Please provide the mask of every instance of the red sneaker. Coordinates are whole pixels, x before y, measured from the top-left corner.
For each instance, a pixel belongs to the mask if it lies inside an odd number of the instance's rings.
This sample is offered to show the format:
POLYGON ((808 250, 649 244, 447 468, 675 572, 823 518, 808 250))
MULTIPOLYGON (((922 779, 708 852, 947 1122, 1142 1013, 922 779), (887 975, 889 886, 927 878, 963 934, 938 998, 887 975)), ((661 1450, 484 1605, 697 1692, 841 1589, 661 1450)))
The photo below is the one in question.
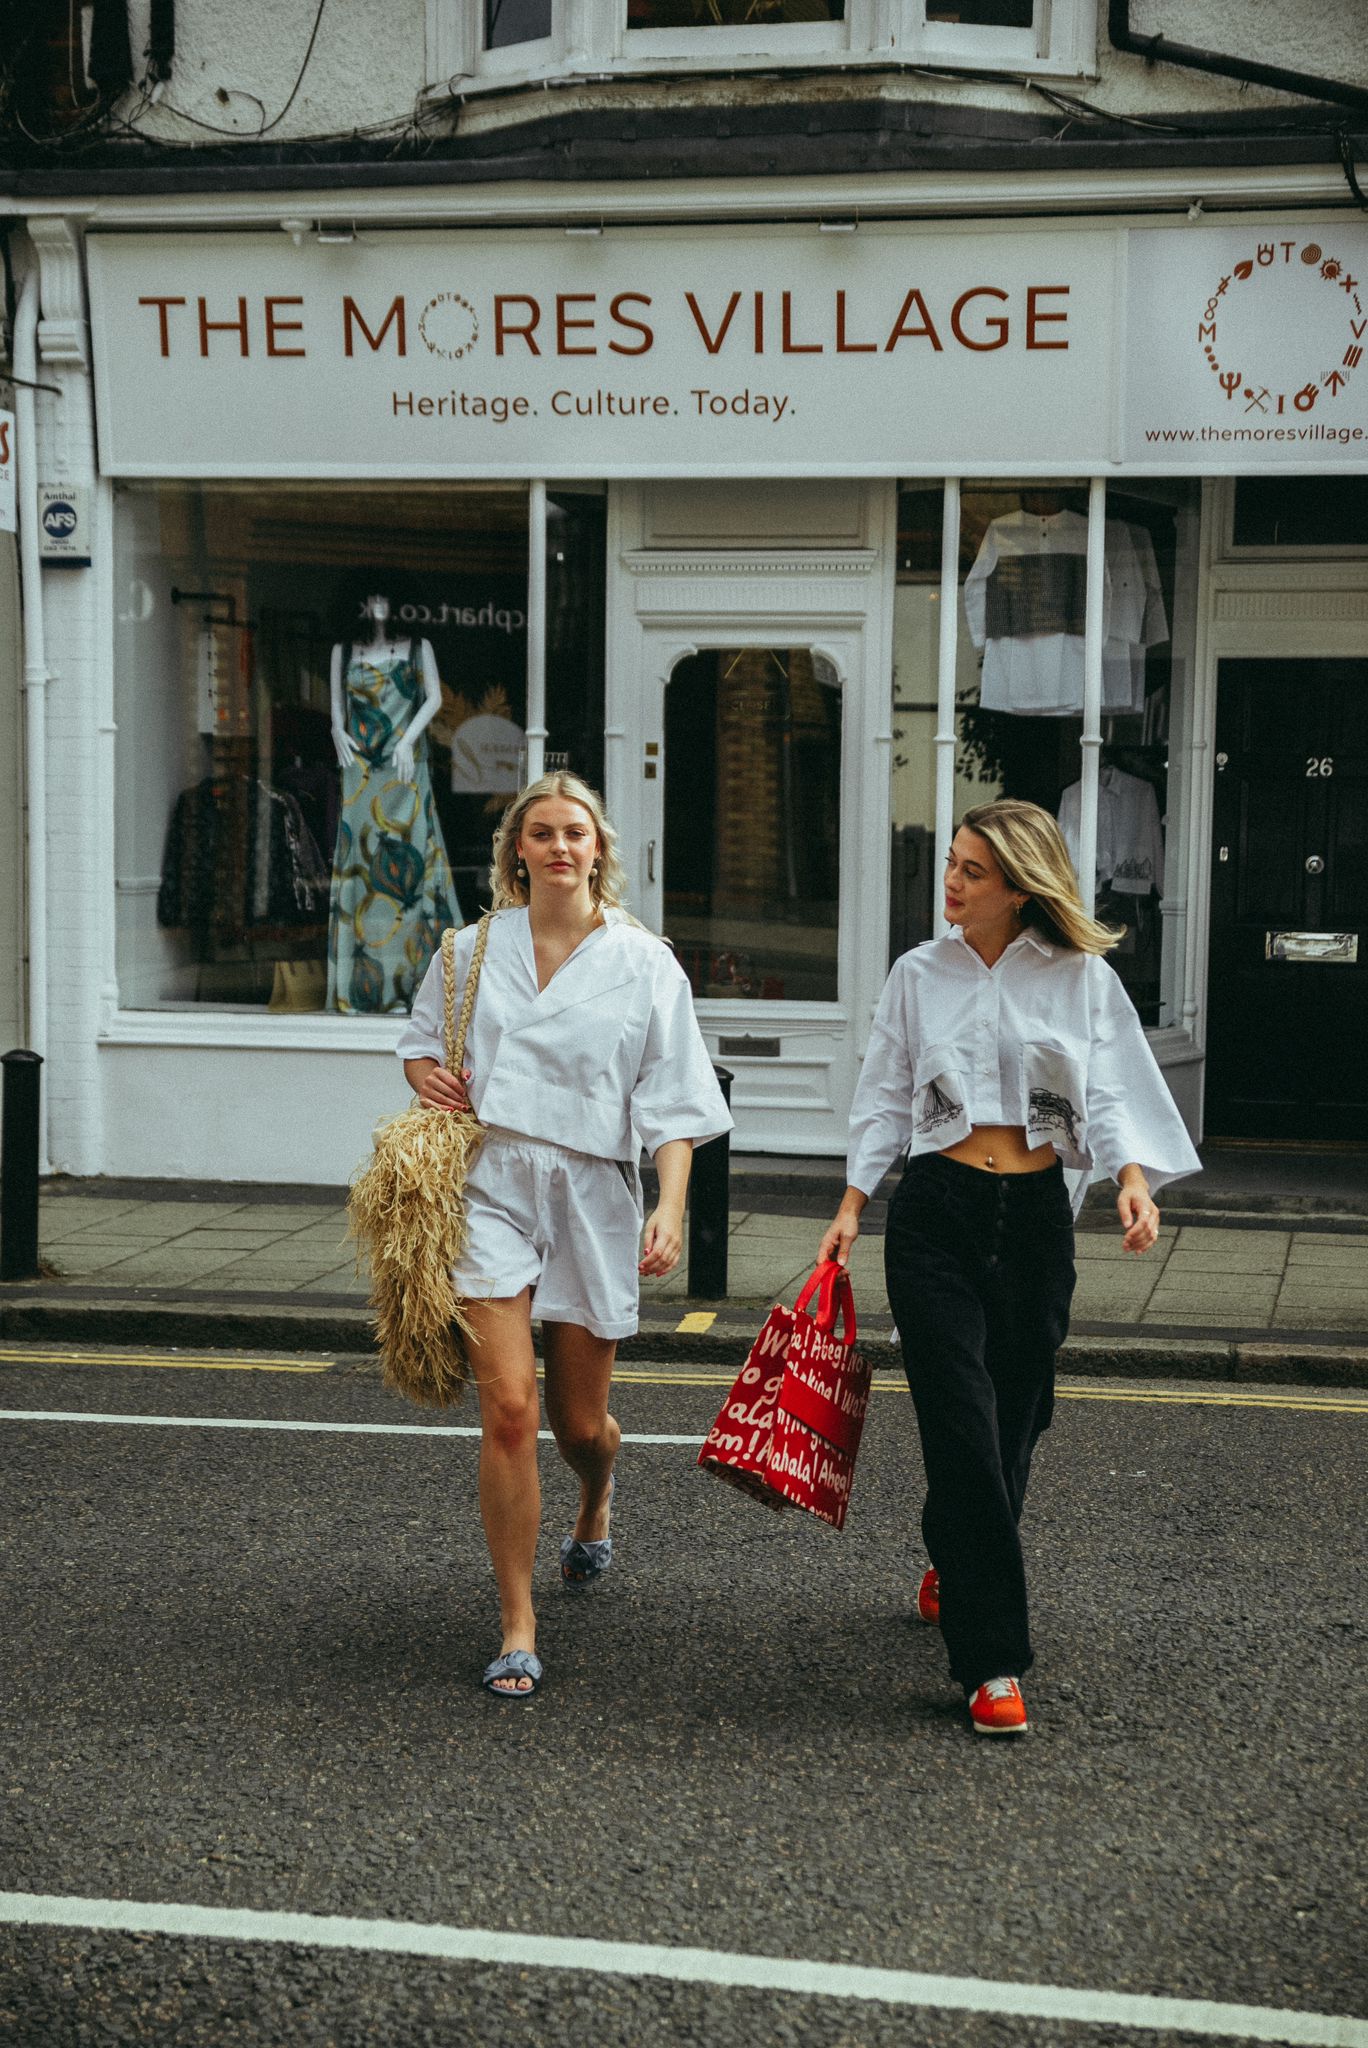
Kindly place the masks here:
POLYGON ((1005 1676, 986 1681, 975 1690, 969 1701, 969 1713, 974 1733, 987 1736, 1010 1736, 1027 1733, 1028 1725, 1026 1707, 1016 1677, 1005 1676))
POLYGON ((924 1573, 917 1592, 915 1610, 918 1620, 932 1626, 938 1626, 940 1621, 940 1585, 938 1572, 933 1566, 924 1573))

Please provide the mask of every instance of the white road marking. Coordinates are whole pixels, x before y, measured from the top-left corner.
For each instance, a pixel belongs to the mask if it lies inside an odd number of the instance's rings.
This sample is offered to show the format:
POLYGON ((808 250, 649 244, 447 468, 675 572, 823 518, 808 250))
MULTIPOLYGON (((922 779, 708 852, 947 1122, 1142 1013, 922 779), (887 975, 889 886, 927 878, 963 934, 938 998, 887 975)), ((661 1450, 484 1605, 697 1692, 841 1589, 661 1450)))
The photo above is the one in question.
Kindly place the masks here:
MULTIPOLYGON (((24 1411, 0 1409, 0 1421, 39 1423, 60 1422, 105 1425, 280 1431, 323 1433, 416 1435, 427 1438, 479 1438, 480 1427, 444 1424, 360 1423, 274 1419, 253 1419, 64 1411, 24 1411)), ((623 1432, 623 1443, 645 1445, 701 1446, 706 1437, 696 1434, 632 1434, 623 1432)), ((541 1441, 554 1441, 551 1431, 538 1431, 541 1441)))
POLYGON ((652 1944, 521 1934, 435 1924, 0 1891, 0 1923, 248 1942, 282 1943, 527 1968, 543 1968, 773 1991, 794 1996, 862 2000, 904 2007, 970 2011, 1289 2044, 1296 2048, 1368 2048, 1368 2021, 1287 2009, 943 1975, 652 1944))

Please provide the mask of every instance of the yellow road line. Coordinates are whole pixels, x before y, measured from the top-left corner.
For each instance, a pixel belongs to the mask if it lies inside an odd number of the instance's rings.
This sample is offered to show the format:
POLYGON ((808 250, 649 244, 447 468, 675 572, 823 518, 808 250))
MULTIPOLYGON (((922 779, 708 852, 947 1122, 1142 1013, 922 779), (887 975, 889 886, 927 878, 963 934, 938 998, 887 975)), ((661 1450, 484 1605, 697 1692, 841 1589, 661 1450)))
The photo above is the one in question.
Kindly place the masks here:
POLYGON ((1206 1405, 1222 1407, 1262 1407, 1281 1410, 1291 1409, 1368 1414, 1368 1400, 1327 1396, 1281 1395, 1258 1393, 1233 1393, 1174 1390, 1114 1390, 1098 1388, 1068 1388, 1056 1387, 1056 1398, 1176 1405, 1206 1405))
POLYGON ((320 1374, 332 1370, 329 1362, 307 1363, 274 1358, 229 1359, 157 1354, 39 1350, 18 1351, 0 1350, 0 1364, 62 1364, 105 1365, 221 1371, 258 1371, 300 1374, 320 1374))
MULTIPOLYGON (((1066 1400, 1088 1400, 1162 1405, 1200 1405, 1301 1410, 1368 1414, 1368 1398, 1251 1392, 1231 1393, 1198 1390, 1077 1387, 1056 1386, 1056 1398, 1066 1400)), ((649 1372, 628 1367, 614 1370, 614 1383, 654 1386, 728 1387, 735 1381, 735 1373, 708 1374, 700 1372, 649 1372)), ((874 1378, 871 1391, 903 1397, 909 1392, 904 1380, 874 1378)))
POLYGON ((716 1320, 717 1311, 696 1311, 686 1313, 676 1326, 676 1333, 701 1334, 709 1330, 716 1320))
MULTIPOLYGON (((1302 1393, 1242 1392, 1124 1387, 1058 1385, 1057 1399, 1149 1405, 1202 1406, 1368 1415, 1368 1397, 1302 1393)), ((329 1361, 302 1362, 280 1358, 229 1358, 149 1353, 37 1349, 0 1349, 0 1364, 66 1364, 216 1371, 268 1372, 319 1376, 333 1369, 329 1361)), ((734 1383, 736 1372, 663 1371, 624 1366, 614 1372, 614 1383, 648 1387, 728 1388, 734 1383)), ((875 1377, 872 1392, 905 1397, 909 1393, 904 1379, 875 1377)))

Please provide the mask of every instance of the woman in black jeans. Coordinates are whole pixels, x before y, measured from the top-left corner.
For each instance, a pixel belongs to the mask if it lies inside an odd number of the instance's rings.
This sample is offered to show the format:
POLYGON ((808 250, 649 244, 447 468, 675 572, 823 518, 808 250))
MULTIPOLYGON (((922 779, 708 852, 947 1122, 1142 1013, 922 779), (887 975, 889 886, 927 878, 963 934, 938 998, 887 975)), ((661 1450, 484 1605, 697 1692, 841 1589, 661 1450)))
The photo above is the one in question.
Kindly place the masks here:
POLYGON ((1122 937, 1086 915, 1058 825, 1040 806, 1007 798, 969 810, 955 837, 946 866, 944 915, 952 930, 895 961, 880 1001, 853 1106, 847 1192, 818 1252, 846 1263, 865 1203, 899 1155, 908 1163, 890 1206, 884 1242, 888 1292, 918 1419, 927 1483, 922 1529, 930 1562, 916 1597, 919 1617, 942 1628, 953 1678, 964 1687, 975 1733, 1017 1736, 1028 1727, 1019 1681, 1033 1663, 1019 1526, 1033 1447, 1052 1416, 1055 1356, 1066 1335, 1074 1280, 1073 1216, 1094 1173, 1115 1178, 1124 1249, 1139 1255, 1155 1244, 1160 1223, 1153 1192, 1200 1165, 1125 990, 1103 956, 1122 937))

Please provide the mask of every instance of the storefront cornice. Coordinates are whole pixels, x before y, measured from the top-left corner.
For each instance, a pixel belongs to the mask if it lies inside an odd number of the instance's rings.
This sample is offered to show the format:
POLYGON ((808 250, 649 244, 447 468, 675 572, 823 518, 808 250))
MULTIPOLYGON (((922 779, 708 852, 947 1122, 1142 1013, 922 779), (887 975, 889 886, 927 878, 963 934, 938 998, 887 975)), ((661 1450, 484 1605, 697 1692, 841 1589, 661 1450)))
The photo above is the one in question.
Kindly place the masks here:
POLYGON ((32 219, 58 214, 91 230, 280 230, 283 212, 325 221, 337 213, 342 190, 348 219, 358 230, 477 226, 544 227, 591 222, 606 229, 708 223, 819 221, 835 212, 860 220, 984 219, 1053 219, 1072 215, 1185 214, 1199 201, 1204 215, 1316 207, 1354 211, 1339 163, 1263 164, 1242 167, 1068 171, 892 173, 846 177, 838 186, 820 176, 756 179, 740 191, 735 180, 717 179, 673 183, 594 181, 551 188, 526 182, 476 186, 393 181, 227 190, 116 190, 72 183, 66 190, 0 190, 0 210, 32 219))

